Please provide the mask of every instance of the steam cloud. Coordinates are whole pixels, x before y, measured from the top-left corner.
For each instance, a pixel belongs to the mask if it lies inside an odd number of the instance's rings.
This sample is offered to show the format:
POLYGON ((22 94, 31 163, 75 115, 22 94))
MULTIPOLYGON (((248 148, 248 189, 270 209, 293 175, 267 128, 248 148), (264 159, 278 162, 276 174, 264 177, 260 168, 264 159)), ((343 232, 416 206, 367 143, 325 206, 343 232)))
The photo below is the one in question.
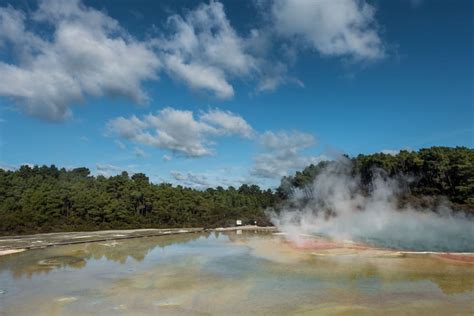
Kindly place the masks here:
POLYGON ((287 233, 290 239, 297 242, 301 236, 307 234, 325 236, 339 240, 350 240, 363 242, 374 245, 398 249, 429 251, 474 252, 474 219, 460 212, 454 212, 444 203, 432 209, 421 209, 412 205, 399 206, 399 196, 405 190, 403 181, 385 176, 380 172, 375 172, 371 186, 367 193, 362 191, 360 178, 351 174, 351 164, 349 160, 343 159, 328 165, 315 179, 311 186, 307 188, 305 196, 303 191, 296 191, 285 207, 278 212, 268 212, 274 225, 281 231, 287 233))

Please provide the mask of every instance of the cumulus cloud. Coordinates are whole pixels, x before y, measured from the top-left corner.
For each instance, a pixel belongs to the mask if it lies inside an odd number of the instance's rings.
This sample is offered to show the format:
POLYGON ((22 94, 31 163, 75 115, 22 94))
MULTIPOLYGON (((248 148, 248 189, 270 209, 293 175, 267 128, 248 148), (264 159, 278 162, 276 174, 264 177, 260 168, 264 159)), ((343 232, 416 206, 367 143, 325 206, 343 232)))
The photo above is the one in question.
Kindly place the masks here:
POLYGON ((16 59, 12 63, 0 61, 0 96, 12 98, 18 105, 21 110, 31 115, 50 120, 62 120, 71 115, 70 105, 80 103, 87 97, 114 96, 122 96, 139 103, 147 103, 148 97, 141 87, 143 81, 156 78, 156 73, 160 66, 160 60, 148 45, 135 39, 120 27, 119 23, 102 12, 83 5, 78 1, 43 0, 36 11, 30 14, 26 14, 11 7, 0 7, 0 45, 3 49, 10 47, 16 59), (44 37, 39 30, 43 27, 53 28, 53 35, 44 37), (29 24, 37 26, 29 31, 29 24))
POLYGON ((338 1, 326 0, 317 1, 307 0, 268 0, 269 6, 257 5, 259 12, 270 11, 259 26, 250 30, 248 35, 240 35, 232 26, 226 15, 223 4, 217 1, 212 1, 208 4, 201 4, 196 8, 183 16, 173 15, 168 18, 168 33, 153 41, 167 73, 195 90, 205 90, 221 99, 231 98, 235 92, 231 81, 236 78, 257 79, 256 92, 273 91, 281 85, 291 83, 304 87, 300 80, 289 75, 289 67, 296 61, 298 53, 303 49, 309 47, 322 55, 349 57, 355 60, 376 60, 385 57, 384 44, 380 37, 375 17, 375 8, 362 0, 342 0, 338 1))
POLYGON ((237 134, 249 138, 253 136, 253 130, 251 126, 240 116, 228 111, 224 111, 215 109, 204 113, 199 118, 204 122, 213 126, 219 129, 223 132, 229 134, 237 134))
POLYGON ((322 55, 333 56, 347 56, 357 60, 370 60, 379 59, 384 56, 384 46, 379 34, 375 18, 375 7, 361 0, 321 0, 317 1, 311 0, 273 0, 271 8, 271 13, 275 31, 281 36, 288 38, 297 38, 303 45, 308 46, 322 55))
POLYGON ((379 35, 374 7, 362 0, 315 1, 307 0, 267 0, 270 13, 246 34, 239 34, 230 23, 222 3, 215 1, 201 4, 182 15, 174 14, 167 19, 166 27, 158 32, 159 36, 143 41, 134 38, 115 20, 102 11, 86 6, 81 1, 40 0, 38 9, 30 13, 18 10, 10 6, 0 7, 0 49, 8 58, 0 62, 0 95, 14 101, 23 112, 43 119, 59 121, 71 116, 71 106, 82 103, 89 97, 124 97, 141 104, 149 102, 149 98, 142 86, 145 81, 157 79, 160 72, 164 72, 194 90, 204 91, 220 99, 229 99, 235 95, 233 80, 243 80, 256 82, 255 91, 273 91, 283 84, 292 83, 303 86, 302 82, 290 74, 290 66, 294 64, 300 51, 308 47, 322 55, 348 57, 354 60, 374 60, 384 57, 384 45, 379 35))
POLYGON ((142 87, 143 81, 156 79, 159 71, 163 70, 170 76, 183 82, 192 89, 207 91, 218 98, 227 99, 234 95, 234 89, 231 83, 232 79, 252 76, 259 71, 258 60, 251 51, 248 39, 240 36, 231 25, 220 2, 212 1, 208 4, 201 4, 183 16, 174 14, 168 18, 167 27, 159 37, 145 41, 138 41, 120 26, 118 22, 103 12, 86 6, 79 1, 40 0, 37 11, 28 13, 9 7, 0 7, 0 49, 9 48, 14 59, 0 62, 0 95, 13 99, 23 112, 48 120, 63 120, 71 115, 71 105, 82 103, 87 97, 116 96, 126 97, 138 103, 146 103, 150 100, 142 87), (44 30, 53 30, 49 35, 44 30))
POLYGON ((197 189, 202 190, 210 187, 214 188, 219 186, 226 187, 232 186, 236 188, 245 183, 258 183, 258 181, 254 181, 243 174, 244 168, 234 166, 232 167, 224 167, 211 169, 200 172, 182 171, 177 171, 175 170, 170 172, 170 182, 197 189))
POLYGON ((226 99, 234 96, 234 90, 229 81, 230 78, 249 75, 256 66, 254 57, 246 51, 246 40, 238 35, 231 25, 225 13, 223 4, 212 0, 209 4, 201 4, 194 10, 187 13, 184 17, 173 15, 168 18, 168 26, 171 31, 169 35, 155 41, 155 45, 160 51, 166 71, 173 77, 183 81, 192 88, 206 90, 215 94, 219 98, 226 99))
POLYGON ((400 150, 386 149, 385 149, 380 152, 387 155, 391 155, 394 156, 400 153, 400 150))
POLYGON ((123 170, 123 168, 113 165, 109 164, 97 163, 96 166, 96 170, 98 175, 101 175, 107 177, 113 176, 118 174, 122 172, 123 170))
MULTIPOLYGON (((0 169, 3 169, 5 171, 14 171, 18 169, 22 165, 9 164, 7 163, 0 162, 0 169)), ((32 164, 27 163, 25 164, 21 164, 23 165, 27 165, 31 167, 34 165, 32 164)))
POLYGON ((254 165, 251 171, 251 175, 264 178, 273 179, 278 179, 289 174, 289 172, 304 168, 311 164, 316 164, 324 160, 329 160, 326 156, 322 155, 318 156, 300 156, 297 152, 291 151, 285 151, 275 154, 260 154, 254 157, 254 165))
POLYGON ((190 172, 184 173, 177 171, 171 171, 170 174, 174 180, 175 180, 181 184, 187 186, 195 188, 205 188, 210 187, 210 183, 206 175, 204 174, 190 172))
POLYGON ((181 181, 182 181, 186 180, 187 176, 181 172, 177 171, 171 171, 170 174, 174 180, 181 181))
POLYGON ((264 149, 272 151, 291 150, 298 150, 309 147, 313 146, 316 142, 315 138, 312 134, 304 133, 296 131, 288 132, 284 131, 276 132, 267 131, 260 136, 260 143, 264 149))
POLYGON ((130 118, 118 117, 108 122, 107 127, 108 131, 121 137, 138 143, 163 149, 167 149, 177 154, 181 154, 188 157, 198 157, 212 155, 212 139, 218 137, 235 135, 243 137, 250 137, 252 133, 252 129, 248 123, 240 116, 227 111, 215 109, 207 112, 203 112, 195 118, 193 111, 179 110, 168 107, 160 111, 156 114, 149 114, 140 119, 134 115, 130 118))
POLYGON ((262 66, 262 70, 260 79, 256 89, 258 93, 259 92, 271 92, 275 90, 282 85, 289 84, 291 83, 303 88, 304 84, 301 80, 288 76, 288 66, 284 63, 280 61, 276 61, 273 63, 265 63, 265 66, 262 66))
POLYGON ((276 133, 268 131, 260 135, 259 141, 264 153, 259 154, 254 157, 254 165, 251 170, 250 175, 263 178, 278 179, 292 171, 303 168, 311 164, 316 164, 323 160, 329 160, 326 156, 322 155, 318 156, 305 156, 301 155, 301 150, 312 146, 316 143, 313 135, 296 131, 290 132, 281 131, 276 133))

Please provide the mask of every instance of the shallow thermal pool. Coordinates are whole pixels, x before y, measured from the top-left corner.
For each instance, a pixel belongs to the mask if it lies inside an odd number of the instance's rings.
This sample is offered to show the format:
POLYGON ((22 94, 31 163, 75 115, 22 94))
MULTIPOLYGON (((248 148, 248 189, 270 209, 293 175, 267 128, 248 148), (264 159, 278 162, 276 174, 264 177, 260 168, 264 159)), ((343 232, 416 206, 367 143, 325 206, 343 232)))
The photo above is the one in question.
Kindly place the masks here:
POLYGON ((373 314, 396 315, 474 315, 474 271, 472 262, 427 254, 418 255, 353 247, 335 247, 323 244, 298 247, 271 233, 243 232, 186 234, 52 247, 0 257, 0 315, 201 315, 289 315, 369 315, 373 314))

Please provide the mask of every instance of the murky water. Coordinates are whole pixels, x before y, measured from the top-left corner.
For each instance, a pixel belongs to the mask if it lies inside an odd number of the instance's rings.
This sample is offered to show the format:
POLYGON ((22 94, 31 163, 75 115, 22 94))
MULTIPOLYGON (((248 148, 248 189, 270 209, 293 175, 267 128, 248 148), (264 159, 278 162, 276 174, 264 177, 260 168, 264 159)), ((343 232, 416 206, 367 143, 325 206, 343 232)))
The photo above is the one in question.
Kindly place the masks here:
POLYGON ((379 315, 474 315, 474 271, 472 263, 445 260, 435 256, 407 256, 385 251, 363 251, 351 249, 314 250, 297 249, 278 236, 266 233, 230 233, 188 234, 53 247, 0 257, 0 315, 230 315, 379 315))

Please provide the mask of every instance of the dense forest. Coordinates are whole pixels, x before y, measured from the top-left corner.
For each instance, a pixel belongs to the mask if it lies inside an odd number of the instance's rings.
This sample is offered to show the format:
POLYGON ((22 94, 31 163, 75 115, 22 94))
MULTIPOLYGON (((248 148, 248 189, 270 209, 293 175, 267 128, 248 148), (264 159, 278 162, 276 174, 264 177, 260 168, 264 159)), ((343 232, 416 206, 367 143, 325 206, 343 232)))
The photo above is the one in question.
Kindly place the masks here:
POLYGON ((0 170, 0 232, 4 234, 11 233, 27 233, 57 231, 162 227, 202 227, 225 226, 235 224, 235 219, 241 219, 244 224, 256 222, 267 226, 264 210, 274 204, 274 195, 271 190, 262 190, 256 185, 243 185, 238 188, 230 187, 226 189, 219 187, 202 191, 166 183, 154 184, 141 172, 130 176, 125 172, 119 175, 107 178, 103 176, 92 177, 88 168, 78 168, 70 170, 59 169, 54 166, 30 167, 25 165, 14 171, 0 170))
MULTIPOLYGON (((54 166, 23 166, 13 171, 0 169, 0 234, 10 234, 61 231, 158 227, 209 227, 233 225, 236 219, 242 219, 244 224, 256 222, 261 225, 270 225, 264 210, 282 203, 297 190, 311 190, 312 179, 332 161, 327 161, 308 167, 292 176, 284 177, 275 193, 269 189, 262 189, 258 186, 245 184, 237 188, 211 188, 202 191, 166 183, 153 184, 142 172, 130 176, 127 172, 112 177, 92 176, 88 168, 60 169, 54 166)), ((460 209, 470 212, 474 209, 474 150, 463 147, 433 147, 416 151, 402 151, 396 155, 382 154, 360 155, 350 159, 353 173, 361 178, 362 185, 370 187, 374 172, 382 170, 388 176, 410 175, 411 180, 408 185, 411 200, 425 196, 444 196, 460 209)))
MULTIPOLYGON (((436 202, 434 198, 447 199, 455 209, 470 212, 474 212, 474 149, 463 147, 452 148, 448 147, 433 147, 416 151, 401 150, 397 155, 379 153, 359 156, 351 158, 345 155, 344 159, 348 161, 351 168, 352 176, 358 177, 364 190, 369 192, 375 172, 385 176, 397 179, 406 185, 405 195, 400 197, 413 204, 426 203, 427 201, 436 202)), ((332 164, 339 163, 335 161, 323 161, 316 165, 311 165, 292 176, 284 177, 276 193, 279 200, 285 200, 297 190, 301 190, 307 194, 311 194, 313 179, 332 164)))

